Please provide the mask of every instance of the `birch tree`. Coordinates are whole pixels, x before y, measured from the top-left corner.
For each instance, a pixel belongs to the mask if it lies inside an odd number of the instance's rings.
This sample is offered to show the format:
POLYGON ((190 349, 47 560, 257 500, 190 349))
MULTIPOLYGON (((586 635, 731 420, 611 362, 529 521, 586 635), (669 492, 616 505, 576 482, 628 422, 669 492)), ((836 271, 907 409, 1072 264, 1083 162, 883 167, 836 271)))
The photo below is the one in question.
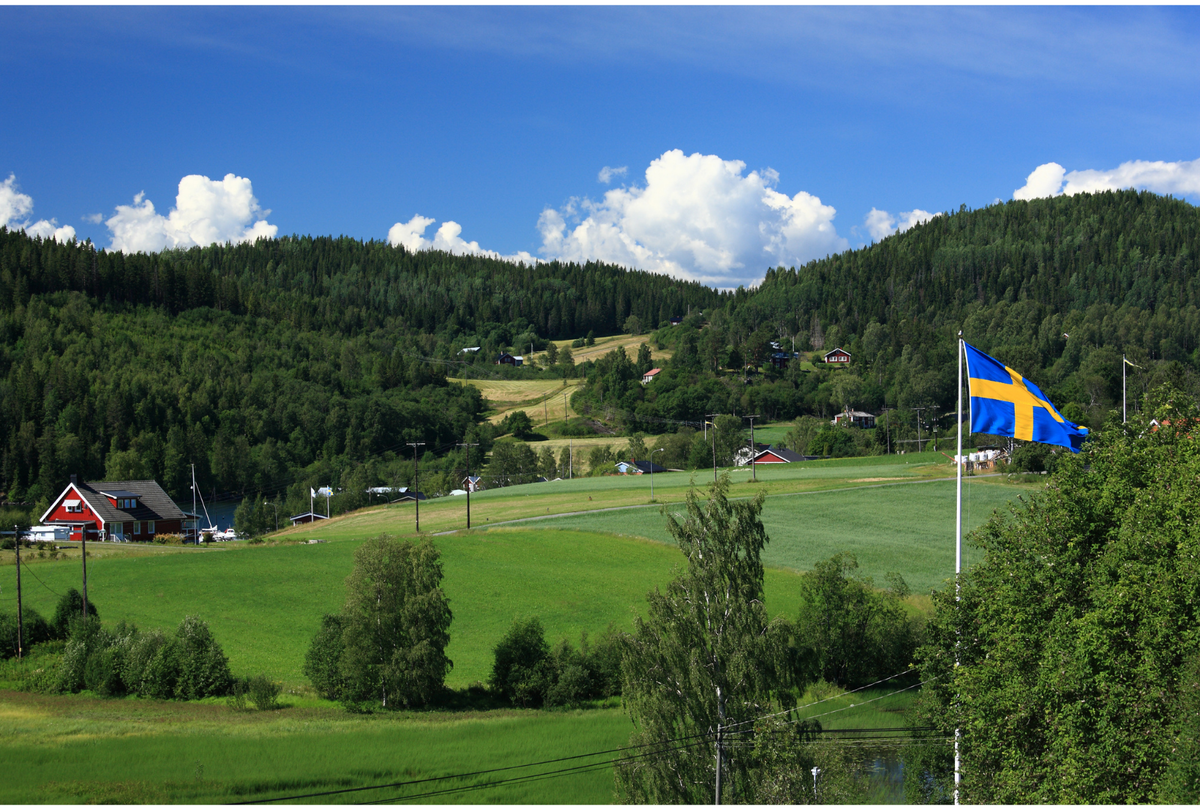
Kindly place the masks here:
POLYGON ((668 516, 668 528, 686 559, 686 566, 664 590, 648 593, 648 618, 635 621, 635 630, 623 660, 623 700, 636 728, 629 743, 637 753, 617 768, 617 784, 624 800, 641 803, 710 803, 716 795, 717 775, 720 770, 722 800, 749 801, 753 720, 769 713, 787 699, 788 667, 784 666, 787 623, 769 623, 763 602, 763 568, 760 554, 769 539, 760 518, 764 494, 751 500, 732 501, 727 498, 727 476, 710 488, 706 503, 692 490, 687 496, 684 520, 668 516))

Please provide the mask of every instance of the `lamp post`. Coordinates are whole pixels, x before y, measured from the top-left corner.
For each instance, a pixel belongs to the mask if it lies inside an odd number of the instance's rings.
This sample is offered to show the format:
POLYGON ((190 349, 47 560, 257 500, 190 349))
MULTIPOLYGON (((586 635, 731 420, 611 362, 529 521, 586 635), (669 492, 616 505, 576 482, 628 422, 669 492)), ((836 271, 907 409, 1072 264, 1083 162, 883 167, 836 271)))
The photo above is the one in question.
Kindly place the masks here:
POLYGON ((264 501, 264 506, 270 505, 274 508, 275 512, 275 530, 278 531, 278 508, 276 504, 272 504, 268 501, 264 501))
POLYGON ((653 483, 654 467, 653 457, 654 453, 662 452, 666 449, 663 448, 657 448, 650 452, 650 467, 651 497, 651 501, 654 502, 654 487, 653 483))

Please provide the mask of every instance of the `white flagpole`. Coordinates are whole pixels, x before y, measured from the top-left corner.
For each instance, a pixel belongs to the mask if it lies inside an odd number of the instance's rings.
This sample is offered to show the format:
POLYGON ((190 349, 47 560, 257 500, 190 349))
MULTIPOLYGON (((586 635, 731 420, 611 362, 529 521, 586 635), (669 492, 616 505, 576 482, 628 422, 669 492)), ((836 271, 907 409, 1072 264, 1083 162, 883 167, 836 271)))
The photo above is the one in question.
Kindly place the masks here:
POLYGON ((1128 361, 1123 354, 1122 371, 1122 381, 1123 403, 1123 424, 1127 421, 1126 406, 1126 365, 1128 361))
MULTIPOLYGON (((956 604, 960 598, 959 592, 960 588, 962 527, 962 476, 964 464, 963 453, 963 412, 962 379, 963 358, 965 353, 964 343, 961 330, 959 336, 958 379, 958 421, 956 487, 956 561, 955 570, 956 604)), ((959 805, 959 785, 961 780, 959 743, 960 731, 956 726, 954 740, 954 804, 959 805)), ((955 667, 959 667, 957 641, 955 667)))

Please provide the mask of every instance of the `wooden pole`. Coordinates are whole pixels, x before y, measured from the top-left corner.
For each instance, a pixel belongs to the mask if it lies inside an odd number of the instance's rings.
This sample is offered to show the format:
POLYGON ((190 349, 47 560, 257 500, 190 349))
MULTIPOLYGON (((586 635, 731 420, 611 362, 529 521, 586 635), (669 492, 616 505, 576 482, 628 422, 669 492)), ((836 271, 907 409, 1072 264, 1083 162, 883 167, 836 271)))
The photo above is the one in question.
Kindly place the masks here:
POLYGON ((17 630, 17 659, 23 658, 23 620, 21 578, 20 543, 20 535, 18 526, 14 524, 14 530, 16 561, 17 612, 18 613, 17 630))

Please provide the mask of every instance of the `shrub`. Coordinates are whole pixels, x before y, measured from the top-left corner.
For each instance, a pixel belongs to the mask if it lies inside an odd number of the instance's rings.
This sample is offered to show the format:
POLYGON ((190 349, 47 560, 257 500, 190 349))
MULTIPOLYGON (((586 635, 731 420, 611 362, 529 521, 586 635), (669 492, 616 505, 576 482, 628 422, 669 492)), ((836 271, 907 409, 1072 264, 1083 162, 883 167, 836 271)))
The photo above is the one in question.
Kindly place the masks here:
MULTIPOLYGON (((149 670, 151 661, 158 655, 160 649, 167 644, 167 638, 161 630, 153 630, 131 636, 128 643, 128 650, 123 663, 122 679, 129 691, 142 696, 154 696, 156 690, 149 679, 156 672, 149 670)), ((172 679, 170 686, 161 696, 165 697, 174 692, 174 683, 172 679)))
POLYGON ((517 619, 494 649, 494 663, 488 686, 496 693, 517 705, 525 707, 542 705, 547 690, 546 663, 550 651, 540 621, 535 617, 525 620, 517 619))
POLYGON ((232 679, 229 696, 226 700, 231 707, 241 710, 247 709, 247 701, 253 704, 256 709, 263 711, 278 708, 278 698, 282 690, 282 685, 262 674, 251 677, 242 677, 232 679))
MULTIPOLYGON (((22 613, 22 629, 23 649, 26 655, 33 645, 42 643, 54 637, 54 633, 50 624, 33 608, 23 608, 22 613)), ((0 612, 0 658, 11 658, 17 655, 18 638, 16 613, 0 612)))
MULTIPOLYGON (((66 639, 71 633, 71 622, 83 616, 83 598, 80 592, 72 587, 59 600, 51 624, 55 638, 66 639)), ((87 606, 87 617, 99 619, 99 615, 93 603, 88 599, 87 606)))
POLYGON ((175 691, 177 697, 188 700, 227 694, 233 679, 229 671, 227 658, 203 621, 195 616, 186 616, 179 626, 174 640, 178 646, 179 678, 175 691))
POLYGON ((156 534, 153 539, 154 544, 167 545, 173 545, 180 546, 184 545, 185 538, 181 535, 177 534, 156 534))
POLYGON ((86 687, 85 674, 89 658, 94 652, 107 647, 111 640, 101 626, 98 617, 89 616, 85 619, 81 617, 71 621, 69 635, 58 670, 58 690, 68 692, 78 692, 86 687))
POLYGON ((306 655, 302 671, 322 698, 330 700, 340 700, 344 695, 345 679, 341 671, 341 660, 344 647, 344 617, 340 614, 326 614, 322 619, 321 625, 313 639, 306 655))

